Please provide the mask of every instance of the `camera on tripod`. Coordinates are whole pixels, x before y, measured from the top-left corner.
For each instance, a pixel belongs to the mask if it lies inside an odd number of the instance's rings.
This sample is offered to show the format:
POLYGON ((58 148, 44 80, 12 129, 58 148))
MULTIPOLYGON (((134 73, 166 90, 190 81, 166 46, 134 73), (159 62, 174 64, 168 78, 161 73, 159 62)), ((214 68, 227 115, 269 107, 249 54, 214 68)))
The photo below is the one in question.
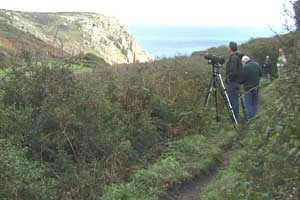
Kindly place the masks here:
POLYGON ((218 123, 219 119, 219 112, 217 100, 218 95, 217 94, 217 90, 219 90, 221 95, 222 96, 228 111, 231 119, 235 128, 237 127, 238 123, 236 117, 234 113, 233 108, 231 103, 225 86, 220 72, 221 67, 225 62, 225 57, 221 56, 217 56, 212 54, 207 54, 203 57, 207 60, 208 60, 208 64, 212 64, 212 74, 208 91, 206 95, 205 102, 205 106, 207 107, 211 96, 214 96, 215 100, 216 120, 218 123))
POLYGON ((214 65, 223 65, 225 62, 225 57, 223 56, 219 56, 211 54, 207 54, 203 57, 207 60, 208 60, 208 63, 214 65))

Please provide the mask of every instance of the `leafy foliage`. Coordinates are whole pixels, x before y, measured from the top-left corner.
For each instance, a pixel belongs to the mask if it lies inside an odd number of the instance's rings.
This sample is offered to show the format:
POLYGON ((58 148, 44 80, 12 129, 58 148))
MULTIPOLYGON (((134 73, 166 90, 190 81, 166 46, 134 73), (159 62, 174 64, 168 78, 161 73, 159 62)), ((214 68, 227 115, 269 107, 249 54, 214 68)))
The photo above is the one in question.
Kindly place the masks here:
POLYGON ((294 11, 295 15, 294 17, 297 29, 299 30, 300 28, 300 1, 298 0, 296 0, 293 4, 294 11))
MULTIPOLYGON (((1 85, 0 138, 11 142, 13 147, 18 145, 27 149, 22 156, 30 162, 40 162, 42 166, 48 166, 44 181, 48 184, 53 183, 51 197, 55 199, 95 199, 102 194, 103 188, 107 185, 127 178, 134 168, 148 165, 158 158, 168 142, 175 140, 187 134, 193 133, 209 125, 208 117, 202 114, 202 109, 199 105, 199 99, 206 88, 206 71, 198 60, 182 57, 174 60, 170 59, 155 62, 150 66, 143 64, 116 69, 107 68, 99 69, 93 73, 73 73, 71 67, 61 62, 45 63, 26 59, 23 65, 13 66, 7 70, 2 79, 1 85)), ((16 181, 23 182, 18 176, 15 182, 8 182, 10 188, 16 187, 16 181)), ((22 161, 20 165, 25 168, 27 163, 22 161)), ((33 172, 39 168, 32 168, 33 172)))
POLYGON ((0 160, 0 168, 1 172, 0 179, 0 199, 43 199, 45 200, 56 199, 55 189, 56 185, 56 179, 49 177, 46 178, 48 171, 47 167, 39 162, 30 160, 26 158, 26 149, 22 149, 22 148, 13 144, 7 140, 1 139, 0 142, 0 151, 1 155, 0 160))
MULTIPOLYGON (((222 146, 231 142, 232 132, 214 125, 212 118, 214 113, 203 109, 203 103, 209 80, 211 67, 204 64, 201 54, 195 54, 190 57, 179 57, 172 59, 163 59, 151 63, 117 66, 110 68, 93 69, 93 72, 73 73, 71 67, 60 62, 44 63, 24 55, 26 61, 21 65, 11 66, 2 77, 0 92, 0 141, 1 161, 0 166, 3 173, 1 177, 0 193, 4 199, 97 199, 104 194, 104 199, 156 199, 163 189, 174 183, 191 177, 200 169, 205 171, 219 159, 222 146)), ((270 87, 265 89, 268 94, 265 100, 266 114, 245 133, 246 137, 243 141, 245 148, 237 155, 228 171, 224 171, 215 184, 210 187, 204 197, 209 199, 296 199, 299 177, 298 171, 299 161, 299 89, 299 57, 290 55, 298 50, 296 34, 290 34, 283 39, 292 47, 287 48, 289 67, 287 79, 275 81, 270 87)), ((262 62, 268 53, 275 62, 278 44, 273 40, 253 40, 241 47, 250 55, 262 62)), ((225 47, 209 50, 220 53, 226 51, 225 47)))

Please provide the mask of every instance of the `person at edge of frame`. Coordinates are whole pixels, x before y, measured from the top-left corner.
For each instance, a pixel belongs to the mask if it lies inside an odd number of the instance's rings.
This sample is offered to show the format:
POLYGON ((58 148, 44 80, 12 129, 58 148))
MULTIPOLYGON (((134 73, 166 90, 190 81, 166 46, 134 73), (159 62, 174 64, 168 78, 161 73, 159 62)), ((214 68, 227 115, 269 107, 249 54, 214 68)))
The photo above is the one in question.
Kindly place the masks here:
POLYGON ((278 78, 281 79, 285 77, 286 73, 287 69, 286 71, 287 65, 287 60, 284 52, 282 48, 279 48, 278 53, 279 51, 279 55, 277 59, 277 64, 278 78))
POLYGON ((240 74, 242 70, 242 66, 241 59, 242 54, 238 51, 238 47, 236 42, 231 41, 228 46, 229 55, 229 59, 227 63, 226 64, 226 68, 225 81, 227 88, 229 99, 233 109, 233 111, 237 120, 238 120, 239 116, 239 102, 240 82, 240 74))
POLYGON ((257 111, 258 102, 259 96, 259 89, 260 79, 262 75, 262 70, 258 63, 253 60, 252 60, 247 56, 246 55, 242 57, 243 70, 241 74, 241 77, 240 82, 243 86, 245 91, 244 97, 246 110, 247 110, 247 121, 249 121, 255 118, 257 111))

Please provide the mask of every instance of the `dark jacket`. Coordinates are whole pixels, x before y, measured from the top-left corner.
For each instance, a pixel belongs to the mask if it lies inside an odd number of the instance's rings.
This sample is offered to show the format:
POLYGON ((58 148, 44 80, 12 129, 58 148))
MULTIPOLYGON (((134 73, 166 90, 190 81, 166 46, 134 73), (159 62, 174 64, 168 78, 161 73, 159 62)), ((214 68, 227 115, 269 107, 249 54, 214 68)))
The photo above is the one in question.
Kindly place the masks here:
POLYGON ((239 82, 240 76, 240 74, 242 70, 241 56, 239 52, 234 52, 236 53, 231 54, 229 58, 229 60, 226 65, 226 82, 239 82))
POLYGON ((271 60, 266 60, 263 66, 264 68, 264 73, 267 74, 271 74, 272 71, 272 67, 271 60))
POLYGON ((258 63, 254 61, 250 60, 244 66, 241 75, 241 79, 240 83, 244 85, 245 91, 247 91, 254 87, 258 86, 260 81, 260 77, 262 76, 262 70, 258 63))
POLYGON ((266 60, 264 63, 264 68, 271 68, 272 67, 271 60, 266 60))

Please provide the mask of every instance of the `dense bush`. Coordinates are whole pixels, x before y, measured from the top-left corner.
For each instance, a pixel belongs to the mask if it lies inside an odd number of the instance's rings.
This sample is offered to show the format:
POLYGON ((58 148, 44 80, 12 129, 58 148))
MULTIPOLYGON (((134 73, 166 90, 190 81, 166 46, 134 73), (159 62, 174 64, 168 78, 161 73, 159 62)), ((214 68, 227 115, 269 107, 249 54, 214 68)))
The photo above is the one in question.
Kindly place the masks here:
POLYGON ((42 164, 38 161, 27 159, 26 154, 26 148, 23 148, 4 139, 0 139, 0 168, 1 172, 0 177, 0 199, 23 199, 44 200, 57 199, 56 192, 56 180, 48 176, 48 170, 46 166, 42 164))
MULTIPOLYGON (((207 87, 207 71, 199 60, 184 57, 173 59, 167 59, 148 64, 135 65, 124 68, 100 69, 94 73, 80 73, 74 74, 68 66, 58 62, 47 63, 35 62, 26 62, 22 65, 9 68, 1 83, 0 138, 11 142, 12 147, 21 146, 19 150, 26 149, 22 154, 23 161, 18 164, 25 169, 28 163, 40 162, 39 166, 31 168, 32 172, 44 177, 45 183, 39 187, 44 187, 49 183, 53 184, 50 197, 56 199, 94 199, 102 193, 102 189, 106 185, 126 178, 135 167, 148 164, 157 159, 168 141, 181 137, 185 134, 197 132, 211 123, 202 113, 202 96, 207 87), (42 166, 48 166, 45 174, 42 166)), ((23 183, 21 178, 17 176, 15 180, 8 183, 9 187, 17 187, 17 182, 23 183)), ((33 183, 36 188, 39 182, 33 178, 33 183)), ((28 195, 36 192, 28 190, 28 195)), ((47 194, 41 189, 41 195, 47 194)), ((26 199, 30 197, 20 195, 26 199)))

